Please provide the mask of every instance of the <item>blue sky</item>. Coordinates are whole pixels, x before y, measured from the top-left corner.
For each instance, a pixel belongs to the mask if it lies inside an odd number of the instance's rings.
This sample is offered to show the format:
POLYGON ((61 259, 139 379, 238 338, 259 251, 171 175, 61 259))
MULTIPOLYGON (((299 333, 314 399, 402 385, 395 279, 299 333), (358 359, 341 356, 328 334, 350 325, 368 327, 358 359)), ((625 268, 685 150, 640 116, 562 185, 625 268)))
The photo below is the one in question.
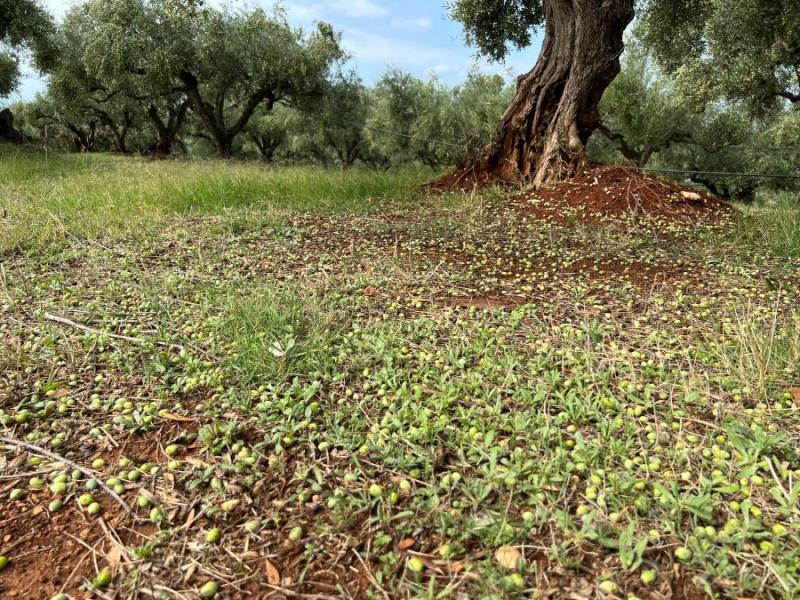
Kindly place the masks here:
MULTIPOLYGON (((352 56, 352 64, 367 83, 375 82, 387 66, 399 67, 420 77, 427 77, 432 74, 449 83, 458 83, 475 63, 475 50, 465 45, 460 26, 448 19, 443 0, 284 0, 281 4, 286 8, 290 22, 307 28, 316 20, 326 20, 342 33, 344 46, 352 56)), ((534 47, 515 54, 501 65, 480 61, 479 66, 486 71, 517 75, 530 69, 535 62, 539 48, 537 43, 534 47)), ((45 83, 27 68, 23 85, 10 101, 32 98, 36 92, 44 89, 45 83)), ((42 0, 56 17, 60 18, 68 8, 80 0, 42 0)), ((226 0, 232 6, 262 6, 268 9, 274 5, 274 0, 226 0)), ((211 0, 216 5, 224 0, 211 0)))

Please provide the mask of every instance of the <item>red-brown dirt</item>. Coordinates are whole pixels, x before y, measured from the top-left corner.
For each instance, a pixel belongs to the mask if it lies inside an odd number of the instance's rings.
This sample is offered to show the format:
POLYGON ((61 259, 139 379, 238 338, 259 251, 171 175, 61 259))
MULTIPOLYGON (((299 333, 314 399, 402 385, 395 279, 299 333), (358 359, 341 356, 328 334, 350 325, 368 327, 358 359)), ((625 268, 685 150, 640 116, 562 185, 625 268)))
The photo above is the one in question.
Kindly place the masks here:
POLYGON ((513 202, 526 205, 535 213, 542 217, 563 215, 564 209, 572 209, 582 218, 618 217, 625 214, 634 213, 670 221, 699 221, 714 223, 730 218, 735 212, 733 206, 721 199, 704 192, 686 188, 676 181, 619 166, 604 166, 590 169, 577 177, 546 188, 520 195, 513 202))
MULTIPOLYGON (((592 218, 637 213, 668 220, 717 222, 733 215, 735 210, 730 204, 719 198, 693 188, 688 188, 671 179, 620 166, 592 166, 579 175, 556 185, 522 193, 511 201, 517 204, 526 204, 536 216, 562 218, 564 209, 573 209, 579 212, 581 217, 592 218)), ((436 192, 451 190, 471 191, 489 186, 497 182, 478 172, 462 170, 444 176, 428 184, 427 189, 436 192)))

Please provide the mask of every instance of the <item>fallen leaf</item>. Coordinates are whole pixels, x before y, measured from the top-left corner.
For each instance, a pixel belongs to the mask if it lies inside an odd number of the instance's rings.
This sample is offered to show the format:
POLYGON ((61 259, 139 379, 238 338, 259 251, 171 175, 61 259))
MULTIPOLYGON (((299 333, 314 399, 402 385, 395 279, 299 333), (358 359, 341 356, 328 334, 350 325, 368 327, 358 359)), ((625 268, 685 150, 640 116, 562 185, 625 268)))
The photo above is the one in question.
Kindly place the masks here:
POLYGON ((176 414, 166 411, 162 411, 158 414, 163 418, 171 421, 184 422, 193 422, 197 419, 176 414))
POLYGON ((795 402, 800 403, 800 387, 794 387, 789 389, 789 392, 792 396, 795 402))
POLYGON ((368 286, 363 292, 363 295, 369 297, 373 297, 377 295, 378 293, 378 289, 372 286, 368 286))
POLYGON ((459 560, 461 561, 450 562, 446 564, 447 570, 451 573, 459 573, 465 569, 470 563, 466 560, 459 560))
POLYGON ((115 572, 121 561, 122 557, 121 553, 116 543, 106 554, 107 565, 111 572, 115 572))
POLYGON ((520 553, 516 548, 509 546, 504 546, 499 548, 495 552, 495 559, 498 564, 505 569, 516 570, 518 567, 522 557, 520 553))
POLYGON ((281 580, 279 571, 269 559, 265 559, 265 564, 267 575, 268 582, 272 585, 279 585, 281 580))
POLYGON ((416 543, 415 539, 407 538, 402 540, 401 540, 398 545, 399 550, 406 550, 412 548, 416 543))

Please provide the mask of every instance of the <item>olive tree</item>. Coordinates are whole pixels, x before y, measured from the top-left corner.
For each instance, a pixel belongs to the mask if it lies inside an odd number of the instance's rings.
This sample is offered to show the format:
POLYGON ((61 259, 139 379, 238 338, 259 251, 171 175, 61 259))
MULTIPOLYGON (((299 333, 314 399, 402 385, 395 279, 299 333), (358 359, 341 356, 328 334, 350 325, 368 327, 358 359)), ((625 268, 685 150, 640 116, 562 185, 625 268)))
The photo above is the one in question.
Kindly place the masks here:
POLYGON ((49 145, 61 146, 65 149, 80 152, 90 152, 96 150, 102 133, 100 125, 95 117, 75 107, 56 100, 50 94, 44 95, 39 94, 35 99, 20 106, 18 110, 23 131, 27 137, 40 141, 49 145))
POLYGON ((501 120, 496 140, 488 147, 474 169, 488 177, 506 180, 528 180, 535 184, 544 184, 575 174, 584 162, 586 143, 600 121, 599 104, 603 94, 620 70, 619 58, 623 51, 623 33, 634 17, 634 0, 457 0, 450 5, 453 17, 464 24, 467 39, 492 59, 504 59, 513 47, 521 48, 530 45, 535 30, 544 29, 544 38, 539 60, 532 70, 518 79, 516 95, 501 120))
POLYGON ((324 145, 332 151, 342 168, 348 168, 354 165, 356 161, 366 159, 369 153, 367 132, 365 128, 369 113, 369 102, 368 91, 355 73, 346 73, 338 76, 326 89, 322 98, 319 126, 319 134, 324 145))
POLYGON ((54 25, 50 16, 38 0, 0 0, 0 97, 4 97, 14 91, 19 83, 19 71, 20 54, 25 51, 30 51, 35 66, 41 70, 48 68, 56 52, 51 36, 54 30, 54 25))
POLYGON ((161 106, 173 109, 164 117, 154 102, 146 110, 159 131, 167 133, 169 120, 177 121, 186 104, 194 113, 222 156, 231 156, 235 139, 243 133, 257 109, 263 105, 268 111, 278 102, 292 102, 319 94, 332 65, 343 57, 338 38, 329 25, 321 22, 310 35, 288 25, 284 13, 277 9, 269 13, 261 9, 243 10, 204 8, 172 0, 93 0, 88 3, 88 16, 92 18, 94 34, 87 41, 86 62, 106 79, 125 89, 138 90, 151 97, 170 94, 171 101, 161 106))
POLYGON ((373 91, 374 107, 368 121, 374 131, 370 135, 374 140, 373 146, 384 156, 390 157, 394 164, 415 161, 435 169, 445 166, 461 165, 492 139, 498 120, 510 100, 511 91, 501 76, 481 74, 477 69, 472 69, 462 84, 450 88, 435 78, 424 81, 397 69, 391 69, 384 74, 373 91))
POLYGON ((690 107, 671 81, 653 65, 651 58, 637 40, 632 39, 628 41, 621 72, 605 93, 600 104, 601 121, 598 125, 597 132, 606 139, 607 143, 630 163, 639 167, 646 166, 654 154, 664 150, 674 144, 691 142, 701 126, 702 107, 690 107))
POLYGON ((663 67, 676 76, 685 95, 700 102, 722 97, 732 101, 742 100, 757 111, 773 108, 782 102, 800 103, 800 3, 795 0, 674 0, 670 2, 653 0, 646 5, 642 17, 644 38, 663 67))
POLYGON ((96 123, 109 139, 112 152, 128 153, 127 138, 134 126, 142 121, 143 116, 141 103, 125 89, 102 77, 87 58, 87 47, 94 33, 91 21, 85 18, 86 6, 79 6, 68 13, 55 38, 59 48, 59 55, 50 73, 48 95, 51 100, 76 115, 83 115, 83 121, 96 123))
POLYGON ((466 38, 492 59, 504 59, 511 49, 530 46, 535 32, 543 30, 544 38, 537 65, 518 79, 516 96, 502 117, 497 136, 471 168, 489 178, 529 181, 540 185, 574 175, 586 162, 586 143, 601 121, 600 100, 619 72, 624 33, 638 11, 649 43, 658 49, 660 60, 674 70, 697 72, 700 65, 717 70, 710 86, 722 93, 753 96, 765 82, 776 96, 794 102, 800 95, 798 87, 798 44, 800 3, 795 0, 451 0, 451 15, 465 26, 466 38), (738 72, 734 82, 721 73, 729 61, 738 72))
POLYGON ((247 126, 247 137, 250 142, 257 150, 261 159, 267 163, 272 163, 275 159, 278 152, 286 145, 289 140, 293 122, 297 118, 296 111, 283 105, 278 105, 269 110, 261 106, 254 114, 247 126))

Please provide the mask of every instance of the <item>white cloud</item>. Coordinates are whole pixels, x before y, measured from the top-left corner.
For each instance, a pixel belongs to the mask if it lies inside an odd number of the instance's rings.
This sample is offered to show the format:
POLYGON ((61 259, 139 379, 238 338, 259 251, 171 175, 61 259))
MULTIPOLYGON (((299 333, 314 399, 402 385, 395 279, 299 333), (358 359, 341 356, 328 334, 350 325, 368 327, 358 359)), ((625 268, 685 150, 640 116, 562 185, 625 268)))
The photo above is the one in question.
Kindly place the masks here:
POLYGON ((310 21, 322 18, 328 15, 338 15, 359 18, 381 17, 388 14, 389 10, 374 0, 326 0, 318 2, 286 2, 282 3, 291 17, 298 20, 310 21))
POLYGON ((388 14, 388 10, 380 4, 372 0, 335 0, 329 3, 333 11, 351 17, 378 17, 388 14))
POLYGON ((322 7, 318 4, 306 5, 299 4, 295 2, 286 2, 281 5, 286 9, 289 17, 293 21, 312 21, 321 18, 322 7))
POLYGON ((433 75, 440 76, 448 74, 463 72, 464 68, 463 66, 449 64, 439 64, 431 68, 430 71, 433 75))
POLYGON ((421 44, 414 40, 393 39, 383 35, 353 28, 343 28, 343 45, 358 60, 383 63, 401 66, 427 67, 447 61, 455 60, 455 54, 452 49, 421 44))
POLYGON ((431 19, 422 17, 423 18, 409 18, 411 19, 397 18, 392 20, 391 25, 394 29, 416 31, 426 31, 431 29, 433 25, 431 19))

